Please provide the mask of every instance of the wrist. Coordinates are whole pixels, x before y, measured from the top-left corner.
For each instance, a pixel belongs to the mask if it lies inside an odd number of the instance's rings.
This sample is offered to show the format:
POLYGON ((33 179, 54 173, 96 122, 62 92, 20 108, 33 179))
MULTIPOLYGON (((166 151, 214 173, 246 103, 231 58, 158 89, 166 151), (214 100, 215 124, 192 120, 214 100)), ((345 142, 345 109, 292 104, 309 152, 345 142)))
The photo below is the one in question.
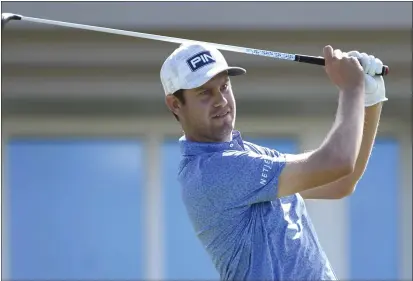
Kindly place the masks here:
POLYGON ((340 92, 346 95, 364 95, 365 91, 365 84, 364 80, 363 80, 358 83, 353 84, 344 86, 345 87, 339 87, 340 92))
POLYGON ((386 91, 383 78, 381 77, 372 77, 368 75, 365 75, 365 83, 366 87, 365 92, 365 107, 369 107, 388 100, 386 97, 386 91))
POLYGON ((365 96, 365 92, 363 87, 355 87, 357 88, 352 88, 344 89, 340 90, 339 95, 341 99, 346 98, 363 98, 364 101, 365 96))
POLYGON ((365 107, 369 107, 374 106, 380 103, 382 103, 388 100, 385 95, 377 91, 376 93, 370 94, 366 94, 364 102, 365 107))
POLYGON ((382 109, 383 103, 384 102, 380 102, 373 105, 367 106, 365 108, 365 114, 371 114, 373 112, 377 112, 377 111, 382 109))

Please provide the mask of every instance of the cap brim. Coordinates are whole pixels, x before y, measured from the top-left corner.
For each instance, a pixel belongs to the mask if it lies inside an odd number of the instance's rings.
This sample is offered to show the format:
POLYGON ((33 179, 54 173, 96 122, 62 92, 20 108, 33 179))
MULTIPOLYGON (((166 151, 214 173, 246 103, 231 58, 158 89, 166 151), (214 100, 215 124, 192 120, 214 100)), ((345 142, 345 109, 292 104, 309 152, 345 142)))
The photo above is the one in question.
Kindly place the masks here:
POLYGON ((238 67, 229 67, 225 70, 227 70, 229 76, 237 76, 241 75, 246 74, 246 70, 244 68, 238 67))
POLYGON ((188 88, 185 89, 192 89, 200 87, 217 75, 223 72, 227 71, 228 75, 231 76, 237 76, 241 75, 246 74, 246 70, 244 68, 238 67, 226 67, 218 68, 214 68, 208 71, 205 76, 201 79, 197 81, 198 82, 193 84, 188 88))

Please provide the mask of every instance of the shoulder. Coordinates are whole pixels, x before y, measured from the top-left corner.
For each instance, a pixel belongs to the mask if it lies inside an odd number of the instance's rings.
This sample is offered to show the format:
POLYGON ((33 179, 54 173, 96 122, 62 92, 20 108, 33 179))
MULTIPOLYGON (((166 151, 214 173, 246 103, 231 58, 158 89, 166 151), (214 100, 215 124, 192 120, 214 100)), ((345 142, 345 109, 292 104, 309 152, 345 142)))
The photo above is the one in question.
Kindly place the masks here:
POLYGON ((180 177, 182 184, 191 185, 195 184, 203 189, 212 190, 220 187, 224 187, 230 185, 242 185, 262 182, 262 176, 267 177, 267 173, 274 172, 274 174, 283 167, 285 160, 281 157, 272 156, 249 150, 242 151, 234 150, 224 150, 226 151, 216 152, 202 156, 198 156, 192 159, 183 170, 180 177))
POLYGON ((282 155, 283 154, 275 149, 266 147, 253 143, 246 141, 244 141, 244 145, 246 148, 247 149, 256 153, 273 157, 278 157, 282 155))
POLYGON ((202 182, 202 185, 208 185, 215 186, 218 184, 238 177, 240 172, 248 168, 260 159, 262 160, 267 157, 251 151, 225 150, 223 151, 205 154, 194 157, 182 161, 182 168, 179 175, 180 180, 182 184, 202 182))
POLYGON ((215 208, 219 209, 218 204, 224 195, 228 186, 239 183, 243 180, 240 174, 242 169, 248 166, 245 160, 251 152, 235 151, 230 150, 204 154, 188 158, 182 160, 182 168, 177 176, 181 186, 181 195, 185 204, 189 208, 215 208))
POLYGON ((260 154, 250 151, 226 150, 220 152, 208 153, 182 160, 181 165, 181 172, 187 171, 194 175, 207 175, 210 173, 222 173, 226 171, 219 169, 226 167, 228 171, 232 169, 236 166, 242 166, 255 157, 260 157, 260 154))

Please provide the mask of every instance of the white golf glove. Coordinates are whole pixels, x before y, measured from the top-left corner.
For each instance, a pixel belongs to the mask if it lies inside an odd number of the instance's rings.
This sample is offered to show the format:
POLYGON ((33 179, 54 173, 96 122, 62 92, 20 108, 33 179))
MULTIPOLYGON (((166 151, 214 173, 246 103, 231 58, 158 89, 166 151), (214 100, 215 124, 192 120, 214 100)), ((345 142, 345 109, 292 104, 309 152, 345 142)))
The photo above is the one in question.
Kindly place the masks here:
POLYGON ((355 57, 359 59, 364 70, 365 76, 365 108, 387 100, 385 86, 383 76, 379 75, 375 76, 375 74, 381 73, 382 71, 383 64, 381 60, 365 53, 361 53, 357 51, 351 51, 347 53, 350 57, 355 57))

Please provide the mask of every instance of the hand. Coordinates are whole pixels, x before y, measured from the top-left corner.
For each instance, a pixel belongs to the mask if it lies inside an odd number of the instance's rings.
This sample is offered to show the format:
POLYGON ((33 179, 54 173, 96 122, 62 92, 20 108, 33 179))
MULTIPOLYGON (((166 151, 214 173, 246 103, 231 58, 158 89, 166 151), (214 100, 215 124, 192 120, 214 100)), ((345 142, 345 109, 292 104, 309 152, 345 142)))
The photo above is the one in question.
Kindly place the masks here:
POLYGON ((341 91, 346 92, 357 92, 364 91, 364 74, 363 69, 356 57, 350 57, 347 53, 342 53, 340 49, 333 50, 332 46, 327 46, 323 49, 325 61, 325 68, 326 72, 330 79, 341 91))
POLYGON ((359 59, 363 68, 365 81, 365 107, 369 107, 381 102, 387 101, 386 94, 384 79, 381 75, 375 75, 381 73, 383 64, 381 60, 365 53, 361 53, 357 51, 351 51, 347 53, 351 57, 355 57, 359 59))

